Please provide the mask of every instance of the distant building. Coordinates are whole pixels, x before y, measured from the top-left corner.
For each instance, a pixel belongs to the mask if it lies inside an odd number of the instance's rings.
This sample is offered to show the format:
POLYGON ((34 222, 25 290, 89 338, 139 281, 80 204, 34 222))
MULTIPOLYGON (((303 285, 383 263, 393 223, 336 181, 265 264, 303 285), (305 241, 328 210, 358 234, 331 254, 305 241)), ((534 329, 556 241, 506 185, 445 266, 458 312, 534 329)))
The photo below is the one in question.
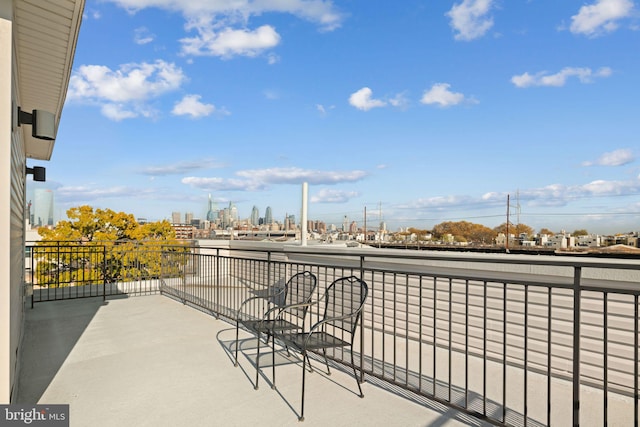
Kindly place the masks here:
POLYGON ((284 224, 284 230, 286 231, 295 230, 296 228, 296 224, 295 215, 288 215, 285 217, 284 224))
POLYGON ((575 237, 569 234, 565 233, 562 233, 549 237, 546 246, 558 249, 564 249, 572 247, 575 247, 575 237))
POLYGON ((588 247, 600 247, 601 245, 601 237, 598 235, 584 235, 580 236, 576 236, 576 244, 577 246, 588 247))
POLYGON ((504 247, 514 247, 520 244, 519 243, 519 242, 515 235, 511 234, 509 234, 508 241, 507 243, 507 238, 506 234, 502 233, 498 233, 498 234, 495 239, 495 243, 497 246, 504 247))
POLYGON ((212 223, 215 222, 218 217, 217 210, 217 205, 212 201, 211 194, 209 194, 208 199, 208 208, 206 216, 206 220, 212 223))
POLYGON ((358 231, 357 223, 356 221, 352 221, 349 226, 348 232, 352 235, 356 235, 358 231))
POLYGON ((196 231, 195 227, 185 224, 175 223, 171 225, 175 232, 176 238, 182 240, 190 240, 194 238, 196 231))
POLYGON ((239 217, 238 210, 236 206, 233 202, 230 202, 229 205, 229 214, 232 224, 238 221, 239 217))
POLYGON ((38 227, 49 226, 54 226, 54 195, 52 190, 48 189, 34 189, 34 198, 32 210, 32 218, 30 218, 32 226, 38 227))
POLYGON ((257 226, 259 223, 260 218, 259 213, 258 207, 254 205, 252 209, 250 220, 251 225, 257 226))
POLYGON ((272 210, 270 206, 269 205, 266 209, 265 213, 264 222, 267 225, 272 224, 273 222, 272 210))
POLYGON ((174 212, 176 211, 172 212, 172 218, 171 222, 174 224, 180 224, 181 222, 181 213, 179 212, 174 212))

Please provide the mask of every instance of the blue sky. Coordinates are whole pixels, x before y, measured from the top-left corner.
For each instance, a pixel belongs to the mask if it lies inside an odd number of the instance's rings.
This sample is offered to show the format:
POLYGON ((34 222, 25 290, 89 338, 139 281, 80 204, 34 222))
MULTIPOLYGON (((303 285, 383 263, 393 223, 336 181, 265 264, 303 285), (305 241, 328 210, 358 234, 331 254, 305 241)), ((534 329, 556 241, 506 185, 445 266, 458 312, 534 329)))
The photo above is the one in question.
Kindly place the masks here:
POLYGON ((288 213, 300 218, 302 182, 309 184, 309 218, 341 225, 344 216, 362 225, 365 209, 370 227, 382 218, 391 230, 409 226, 427 229, 440 222, 465 220, 494 227, 506 221, 507 194, 511 201, 511 219, 533 227, 572 231, 581 227, 598 234, 640 230, 640 54, 640 2, 629 0, 524 0, 386 1, 356 0, 87 0, 67 97, 52 159, 38 164, 47 167, 47 187, 55 190, 56 215, 63 217, 67 208, 84 204, 130 213, 153 220, 169 219, 173 210, 204 218, 209 193, 221 208, 235 202, 241 218, 249 217, 254 204, 263 216, 268 205, 279 222, 288 213))

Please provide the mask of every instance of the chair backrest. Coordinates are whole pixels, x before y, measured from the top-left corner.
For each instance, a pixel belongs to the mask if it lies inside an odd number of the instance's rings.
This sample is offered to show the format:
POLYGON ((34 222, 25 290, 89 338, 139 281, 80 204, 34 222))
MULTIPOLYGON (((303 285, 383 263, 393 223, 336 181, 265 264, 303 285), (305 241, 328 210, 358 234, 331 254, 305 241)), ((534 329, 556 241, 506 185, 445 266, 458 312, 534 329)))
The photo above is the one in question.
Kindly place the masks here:
POLYGON ((267 296, 268 301, 276 306, 282 306, 286 303, 289 290, 289 281, 284 281, 284 279, 281 279, 266 290, 267 296))
MULTIPOLYGON (((317 276, 309 271, 305 271, 300 273, 295 274, 287 283, 288 292, 286 305, 309 303, 313 297, 313 295, 317 285, 317 276)), ((303 319, 309 307, 307 306, 299 308, 292 308, 289 313, 303 319)))
POLYGON ((353 335, 361 316, 361 312, 368 293, 368 287, 366 283, 355 276, 350 276, 337 279, 328 286, 325 292, 325 298, 324 319, 338 318, 326 323, 343 330, 353 335))

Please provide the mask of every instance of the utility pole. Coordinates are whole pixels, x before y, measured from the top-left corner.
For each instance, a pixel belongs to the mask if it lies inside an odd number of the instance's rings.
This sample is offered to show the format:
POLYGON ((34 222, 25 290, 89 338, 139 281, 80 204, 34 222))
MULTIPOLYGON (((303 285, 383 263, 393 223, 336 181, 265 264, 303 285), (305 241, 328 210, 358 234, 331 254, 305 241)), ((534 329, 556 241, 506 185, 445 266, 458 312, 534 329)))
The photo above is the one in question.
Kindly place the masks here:
POLYGON ((510 218, 509 220, 510 208, 510 196, 508 193, 507 198, 507 205, 506 226, 506 245, 505 243, 506 252, 509 252, 509 224, 510 218))
POLYGON ((368 240, 367 225, 367 217, 366 206, 364 206, 364 242, 366 245, 368 240))
POLYGON ((521 208, 519 200, 519 190, 518 188, 516 195, 516 202, 517 216, 517 229, 519 232, 520 228, 519 229, 520 222, 520 218, 521 208))

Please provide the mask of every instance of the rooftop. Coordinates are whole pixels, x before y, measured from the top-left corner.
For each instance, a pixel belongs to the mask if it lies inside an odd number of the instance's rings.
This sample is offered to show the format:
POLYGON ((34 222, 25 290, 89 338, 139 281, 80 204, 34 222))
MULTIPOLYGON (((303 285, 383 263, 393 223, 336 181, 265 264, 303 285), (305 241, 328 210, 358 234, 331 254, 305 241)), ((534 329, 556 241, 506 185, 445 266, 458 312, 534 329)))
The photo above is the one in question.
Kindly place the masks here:
MULTIPOLYGON (((295 355, 288 359, 283 351, 277 360, 277 390, 271 390, 271 355, 264 347, 261 353, 262 376, 259 389, 255 391, 255 341, 249 333, 241 332, 239 366, 234 368, 232 350, 235 344, 235 325, 161 295, 131 297, 89 298, 41 303, 26 312, 23 353, 16 403, 69 404, 71 426, 151 425, 155 426, 250 425, 300 425, 297 419, 300 400, 301 366, 295 355)), ((363 386, 364 399, 357 398, 353 376, 336 366, 328 377, 320 363, 316 362, 318 369, 307 378, 305 420, 302 425, 315 426, 339 425, 398 426, 481 426, 488 425, 475 418, 368 376, 363 386)))

